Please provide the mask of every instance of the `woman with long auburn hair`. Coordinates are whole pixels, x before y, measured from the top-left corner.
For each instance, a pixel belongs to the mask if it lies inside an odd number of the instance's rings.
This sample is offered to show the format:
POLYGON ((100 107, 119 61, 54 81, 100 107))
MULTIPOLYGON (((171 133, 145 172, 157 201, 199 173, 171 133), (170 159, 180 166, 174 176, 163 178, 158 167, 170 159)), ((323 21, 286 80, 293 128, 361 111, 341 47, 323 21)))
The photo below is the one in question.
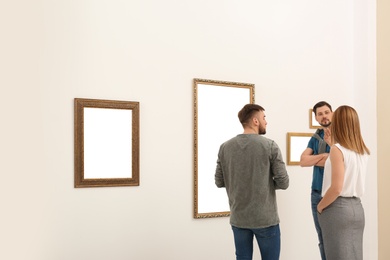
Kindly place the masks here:
POLYGON ((355 109, 349 106, 344 105, 336 109, 333 114, 331 128, 331 138, 332 144, 329 157, 325 163, 324 177, 323 181, 322 198, 317 208, 319 221, 323 234, 324 246, 326 259, 331 260, 363 260, 363 234, 365 222, 364 211, 360 199, 364 193, 365 179, 368 159, 370 152, 365 144, 361 134, 359 118, 355 109))

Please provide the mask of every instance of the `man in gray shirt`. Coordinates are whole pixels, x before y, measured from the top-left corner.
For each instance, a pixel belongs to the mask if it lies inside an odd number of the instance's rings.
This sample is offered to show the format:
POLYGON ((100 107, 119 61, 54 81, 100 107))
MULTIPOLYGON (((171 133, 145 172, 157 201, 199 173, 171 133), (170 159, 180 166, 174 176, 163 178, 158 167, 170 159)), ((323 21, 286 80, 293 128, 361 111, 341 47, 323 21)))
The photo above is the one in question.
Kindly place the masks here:
POLYGON ((222 144, 219 151, 215 176, 216 187, 226 187, 230 208, 230 223, 233 230, 237 260, 252 259, 253 251, 253 235, 256 238, 263 260, 278 260, 280 255, 280 236, 279 219, 276 200, 276 189, 287 189, 289 185, 289 177, 278 145, 273 141, 263 136, 266 132, 267 123, 265 119, 264 108, 256 104, 247 104, 239 111, 238 116, 244 130, 243 134, 238 135, 222 144))

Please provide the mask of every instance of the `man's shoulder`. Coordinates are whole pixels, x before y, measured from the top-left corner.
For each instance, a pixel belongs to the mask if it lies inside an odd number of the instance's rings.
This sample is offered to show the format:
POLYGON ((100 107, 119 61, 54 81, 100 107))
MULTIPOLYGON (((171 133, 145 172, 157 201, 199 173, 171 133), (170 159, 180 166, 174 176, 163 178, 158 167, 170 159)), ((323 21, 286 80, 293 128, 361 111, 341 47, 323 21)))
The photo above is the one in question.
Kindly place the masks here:
POLYGON ((221 148, 224 147, 228 146, 233 143, 237 142, 238 136, 234 136, 236 137, 233 137, 223 142, 220 146, 221 148))
POLYGON ((240 134, 227 140, 221 145, 224 146, 225 146, 230 144, 245 141, 243 142, 248 141, 257 143, 270 144, 275 143, 273 139, 268 138, 263 135, 247 134, 240 134))
POLYGON ((315 133, 314 132, 313 136, 314 138, 317 134, 320 138, 323 138, 324 134, 324 129, 322 128, 318 128, 320 129, 317 129, 315 133))
POLYGON ((259 139, 259 143, 260 142, 264 145, 268 146, 270 148, 277 148, 279 147, 277 143, 272 139, 264 136, 262 134, 259 139))

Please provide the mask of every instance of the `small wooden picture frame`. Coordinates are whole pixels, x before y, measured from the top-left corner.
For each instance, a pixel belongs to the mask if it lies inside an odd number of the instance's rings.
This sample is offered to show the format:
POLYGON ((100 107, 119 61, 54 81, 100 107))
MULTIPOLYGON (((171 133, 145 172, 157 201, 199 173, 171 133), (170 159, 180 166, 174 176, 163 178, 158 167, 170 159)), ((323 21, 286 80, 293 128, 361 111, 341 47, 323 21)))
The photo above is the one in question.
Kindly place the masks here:
POLYGON ((300 157, 302 153, 307 147, 309 141, 313 134, 314 133, 298 133, 288 132, 287 135, 287 165, 299 165, 300 163, 300 157))
POLYGON ((321 126, 316 120, 315 115, 313 111, 313 109, 309 109, 309 128, 312 129, 316 129, 321 128, 321 126))

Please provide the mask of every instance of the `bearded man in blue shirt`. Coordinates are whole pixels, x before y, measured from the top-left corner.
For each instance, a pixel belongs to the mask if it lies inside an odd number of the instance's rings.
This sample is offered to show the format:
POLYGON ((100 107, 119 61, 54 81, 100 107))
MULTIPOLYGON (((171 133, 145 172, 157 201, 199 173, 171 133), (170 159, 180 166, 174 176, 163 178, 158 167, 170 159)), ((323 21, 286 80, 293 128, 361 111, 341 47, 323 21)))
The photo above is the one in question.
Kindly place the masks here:
POLYGON ((318 221, 317 212, 317 206, 322 198, 321 194, 323 181, 324 167, 325 162, 329 155, 330 149, 330 130, 328 127, 330 126, 333 112, 330 104, 324 101, 321 101, 314 105, 313 110, 316 120, 322 128, 318 129, 309 141, 307 148, 303 152, 300 159, 300 166, 305 167, 313 166, 313 174, 311 190, 311 203, 313 219, 318 236, 321 259, 326 260, 323 243, 322 232, 318 221))

